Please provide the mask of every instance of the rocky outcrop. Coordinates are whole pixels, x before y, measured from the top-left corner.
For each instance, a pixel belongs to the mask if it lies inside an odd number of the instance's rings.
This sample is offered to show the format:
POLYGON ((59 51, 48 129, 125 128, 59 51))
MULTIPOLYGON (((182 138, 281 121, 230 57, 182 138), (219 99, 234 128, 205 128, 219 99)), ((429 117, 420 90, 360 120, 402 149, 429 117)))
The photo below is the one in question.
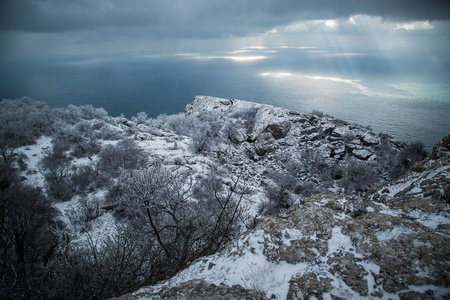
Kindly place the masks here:
POLYGON ((263 299, 263 295, 279 299, 388 299, 445 299, 450 297, 450 221, 450 208, 445 197, 449 182, 450 170, 448 151, 444 146, 438 146, 438 150, 431 156, 397 180, 376 186, 363 196, 351 195, 323 194, 305 198, 276 216, 263 218, 254 229, 245 233, 220 253, 197 261, 189 268, 163 284, 152 288, 159 296, 168 295, 169 299, 189 299, 192 291, 199 290, 197 297, 221 297, 226 293, 235 299, 263 299), (225 283, 229 287, 208 285, 204 282, 225 283), (246 289, 256 289, 264 294, 250 294, 246 289), (203 278, 199 281, 192 281, 191 278, 203 278), (181 292, 187 298, 178 298, 181 292))
POLYGON ((171 288, 164 288, 156 293, 147 292, 145 291, 137 293, 125 295, 114 299, 121 300, 154 299, 187 300, 234 300, 238 299, 247 300, 265 300, 267 299, 263 293, 251 290, 244 289, 242 286, 238 285, 229 286, 225 285, 217 285, 208 283, 200 279, 188 281, 171 288))
POLYGON ((291 127, 291 123, 289 121, 285 121, 279 124, 269 124, 264 131, 265 132, 270 132, 275 140, 278 140, 282 138, 286 137, 291 127))
POLYGON ((448 156, 448 154, 450 150, 450 135, 449 135, 445 137, 437 143, 435 145, 433 148, 432 154, 431 157, 435 159, 444 156, 448 156))
POLYGON ((323 157, 332 163, 336 160, 341 160, 345 158, 355 158, 362 161, 369 161, 376 158, 376 150, 382 141, 380 136, 365 128, 349 124, 343 121, 327 116, 319 117, 312 114, 304 114, 266 105, 257 104, 233 99, 226 99, 203 96, 197 96, 192 104, 186 105, 185 115, 193 115, 208 111, 219 112, 225 116, 230 116, 247 109, 258 109, 253 128, 247 133, 235 131, 230 138, 233 143, 241 144, 247 141, 252 144, 255 151, 259 156, 265 156, 279 149, 289 150, 289 147, 309 149, 313 148, 318 149, 325 146, 330 149, 328 157, 323 157), (288 139, 297 141, 289 144, 288 139))

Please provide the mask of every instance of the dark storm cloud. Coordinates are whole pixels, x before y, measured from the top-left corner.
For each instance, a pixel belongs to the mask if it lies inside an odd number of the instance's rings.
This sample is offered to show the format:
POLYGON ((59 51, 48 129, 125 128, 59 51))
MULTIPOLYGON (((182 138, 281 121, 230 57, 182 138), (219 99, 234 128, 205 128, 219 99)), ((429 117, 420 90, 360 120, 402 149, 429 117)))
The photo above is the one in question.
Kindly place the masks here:
POLYGON ((0 29, 5 30, 12 30, 28 32, 63 32, 79 30, 90 30, 98 28, 139 28, 150 37, 204 37, 243 36, 250 34, 258 34, 277 26, 284 25, 297 20, 341 18, 356 14, 374 15, 393 20, 439 20, 450 19, 450 5, 448 0, 352 0, 348 1, 336 0, 241 0, 235 1, 225 0, 95 0, 3 0, 0 3, 0 29))

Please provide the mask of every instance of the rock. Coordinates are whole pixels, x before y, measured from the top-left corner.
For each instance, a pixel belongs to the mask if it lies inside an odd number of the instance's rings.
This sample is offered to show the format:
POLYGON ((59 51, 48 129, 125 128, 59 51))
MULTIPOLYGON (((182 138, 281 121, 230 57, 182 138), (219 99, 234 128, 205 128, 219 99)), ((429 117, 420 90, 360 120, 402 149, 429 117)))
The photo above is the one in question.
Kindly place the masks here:
POLYGON ((432 292, 428 294, 414 291, 409 291, 407 292, 399 293, 399 299, 402 300, 422 300, 431 299, 435 297, 432 297, 432 292))
POLYGON ((309 299, 312 297, 319 299, 323 299, 323 294, 328 292, 332 290, 332 284, 331 286, 332 279, 325 277, 321 277, 314 273, 307 273, 299 277, 295 275, 289 282, 289 290, 286 299, 288 300, 305 299, 309 299))
MULTIPOLYGON (((448 159, 450 136, 445 138, 434 147, 432 156, 396 180, 378 184, 367 192, 356 195, 343 195, 341 187, 335 183, 345 178, 346 166, 352 160, 359 159, 358 163, 379 173, 381 178, 389 178, 389 161, 397 157, 404 144, 357 126, 329 118, 295 114, 262 106, 255 117, 255 125, 250 133, 234 128, 232 150, 220 152, 221 163, 233 172, 244 168, 243 176, 255 191, 247 203, 256 203, 265 197, 264 193, 274 182, 271 172, 284 172, 283 167, 295 172, 295 179, 298 185, 309 183, 315 187, 326 181, 308 170, 323 164, 324 173, 335 167, 338 172, 330 174, 330 187, 323 185, 321 191, 331 193, 308 197, 296 195, 297 190, 289 191, 295 204, 277 216, 261 217, 257 225, 232 241, 218 253, 193 262, 188 269, 158 286, 167 285, 160 293, 146 294, 164 299, 247 299, 265 299, 263 294, 254 294, 240 286, 216 286, 201 280, 191 280, 174 287, 170 286, 196 277, 210 281, 242 284, 245 288, 255 286, 255 277, 261 276, 263 282, 256 287, 283 300, 287 293, 287 299, 335 299, 384 298, 403 299, 442 298, 450 286, 450 163, 448 159), (250 271, 238 278, 248 267, 250 271), (252 167, 252 158, 256 163, 256 168, 252 167)), ((237 100, 229 103, 200 97, 191 113, 195 115, 206 109, 232 115, 249 106, 237 100)), ((244 124, 242 117, 235 117, 236 124, 244 124)))
POLYGON ((136 127, 136 123, 132 121, 128 120, 123 121, 121 124, 126 126, 127 127, 131 127, 129 128, 133 127, 136 127))
POLYGON ((218 286, 207 282, 201 279, 194 279, 196 280, 191 280, 170 288, 164 288, 158 292, 154 293, 150 292, 144 292, 124 295, 118 298, 114 298, 117 300, 136 300, 146 298, 153 299, 188 300, 196 300, 200 299, 209 300, 214 300, 218 299, 223 300, 236 300, 240 299, 251 300, 264 300, 268 299, 264 294, 264 293, 252 290, 248 290, 239 285, 233 285, 232 287, 222 284, 218 286))
POLYGON ((362 143, 366 146, 371 146, 376 145, 380 143, 380 141, 377 137, 367 134, 363 134, 360 139, 362 143))
POLYGON ((229 135, 229 140, 235 144, 239 144, 242 143, 246 141, 248 137, 244 129, 239 129, 235 131, 232 131, 229 135))
POLYGON ((361 160, 365 160, 369 159, 372 155, 372 153, 370 151, 363 149, 359 150, 353 150, 352 153, 353 156, 361 160))
POLYGON ((314 126, 312 127, 307 127, 307 128, 302 130, 301 133, 303 135, 311 135, 309 134, 314 133, 318 131, 318 128, 314 126))
POLYGON ((290 121, 293 123, 300 123, 302 124, 308 121, 308 119, 303 117, 299 118, 296 118, 290 121))
POLYGON ((434 232, 416 222, 399 217, 376 213, 371 213, 362 218, 357 218, 349 222, 343 227, 342 232, 349 236, 358 253, 371 253, 367 258, 380 267, 379 280, 382 284, 385 291, 394 293, 407 289, 409 285, 428 285, 449 286, 450 276, 447 271, 450 267, 450 262, 448 258, 450 254, 450 238, 434 232), (418 269, 425 269, 434 270, 425 277, 418 275, 418 269))
POLYGON ((255 151, 259 156, 263 156, 268 153, 273 152, 277 147, 276 142, 271 132, 262 132, 258 137, 255 142, 255 151))
POLYGON ((333 149, 334 151, 334 155, 338 155, 340 156, 345 155, 346 151, 346 149, 345 145, 341 145, 333 149))
POLYGON ((229 105, 233 104, 232 101, 232 100, 231 100, 224 99, 220 100, 220 103, 224 105, 229 105))
POLYGON ((355 262, 355 256, 351 253, 345 253, 343 257, 335 257, 331 258, 326 262, 331 266, 330 272, 334 274, 339 274, 345 283, 353 290, 359 293, 360 295, 365 296, 368 294, 367 280, 363 277, 369 273, 360 265, 355 262))
POLYGON ((350 130, 346 127, 337 127, 332 131, 331 136, 336 138, 340 138, 346 135, 349 131, 350 130))
POLYGON ((325 124, 320 128, 322 129, 322 133, 325 135, 331 135, 331 134, 335 128, 335 126, 331 124, 325 124))
POLYGON ((148 140, 152 140, 153 137, 152 134, 143 132, 138 132, 140 133, 136 133, 134 137, 135 140, 140 141, 148 140))
POLYGON ((275 140, 277 140, 286 137, 291 127, 291 123, 289 121, 285 121, 279 124, 271 124, 266 127, 264 131, 265 132, 270 132, 275 140))
POLYGON ((443 156, 448 157, 450 150, 450 135, 448 135, 433 146, 431 157, 434 159, 439 158, 443 156))
POLYGON ((318 133, 313 133, 309 135, 308 138, 311 141, 316 141, 320 139, 321 137, 322 136, 318 133))

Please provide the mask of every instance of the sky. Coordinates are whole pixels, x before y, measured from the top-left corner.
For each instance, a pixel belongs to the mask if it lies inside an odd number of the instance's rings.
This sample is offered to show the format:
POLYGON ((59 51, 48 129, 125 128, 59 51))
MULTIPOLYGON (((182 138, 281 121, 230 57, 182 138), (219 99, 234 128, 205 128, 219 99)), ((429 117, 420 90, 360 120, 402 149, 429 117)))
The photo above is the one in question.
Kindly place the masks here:
POLYGON ((318 0, 311 1, 303 0, 94 0, 0 0, 0 62, 40 61, 57 57, 77 57, 89 56, 112 57, 123 56, 142 57, 156 55, 190 55, 197 58, 211 58, 224 57, 237 59, 262 58, 281 47, 299 48, 319 56, 334 55, 347 56, 369 54, 402 59, 419 57, 428 63, 447 68, 450 55, 450 0, 318 0), (259 51, 257 55, 251 51, 259 51))

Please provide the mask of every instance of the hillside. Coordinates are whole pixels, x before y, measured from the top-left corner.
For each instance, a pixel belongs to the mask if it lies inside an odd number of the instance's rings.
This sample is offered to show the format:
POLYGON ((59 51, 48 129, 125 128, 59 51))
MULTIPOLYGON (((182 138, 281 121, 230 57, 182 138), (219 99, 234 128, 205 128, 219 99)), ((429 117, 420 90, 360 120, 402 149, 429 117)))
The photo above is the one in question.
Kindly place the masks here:
POLYGON ((425 157, 421 144, 399 142, 384 134, 316 112, 307 114, 239 100, 197 96, 183 113, 150 119, 143 112, 130 119, 108 116, 105 110, 88 106, 53 109, 31 99, 1 101, 1 142, 2 158, 1 197, 7 205, 2 206, 3 274, 1 295, 5 298, 103 298, 124 294, 145 285, 158 284, 137 292, 135 298, 153 295, 171 298, 180 293, 190 299, 228 295, 230 299, 248 297, 304 298, 357 297, 441 297, 447 293, 448 283, 449 170, 448 139, 437 145, 431 156, 419 163, 413 164, 425 157), (29 210, 32 219, 37 219, 22 236, 30 246, 25 247, 12 228, 23 215, 19 212, 29 210), (50 216, 43 221, 37 218, 35 202, 50 216), (36 188, 17 200, 14 194, 36 188), (30 232, 38 232, 42 238, 30 239, 30 232), (17 212, 17 219, 7 216, 10 211, 17 212), (18 280, 18 272, 23 272, 23 280, 18 280))
POLYGON ((417 164, 399 179, 377 185, 361 196, 353 195, 325 194, 304 198, 277 216, 263 218, 254 229, 247 231, 220 253, 200 259, 188 268, 162 284, 141 289, 132 295, 127 295, 119 299, 137 299, 158 295, 163 299, 196 299, 201 295, 206 299, 219 299, 221 295, 227 295, 222 299, 263 299, 267 298, 284 299, 378 299, 440 299, 449 297, 450 242, 449 235, 450 213, 449 209, 450 173, 450 135, 434 147, 432 156, 417 164), (251 289, 262 293, 253 295, 251 289))

